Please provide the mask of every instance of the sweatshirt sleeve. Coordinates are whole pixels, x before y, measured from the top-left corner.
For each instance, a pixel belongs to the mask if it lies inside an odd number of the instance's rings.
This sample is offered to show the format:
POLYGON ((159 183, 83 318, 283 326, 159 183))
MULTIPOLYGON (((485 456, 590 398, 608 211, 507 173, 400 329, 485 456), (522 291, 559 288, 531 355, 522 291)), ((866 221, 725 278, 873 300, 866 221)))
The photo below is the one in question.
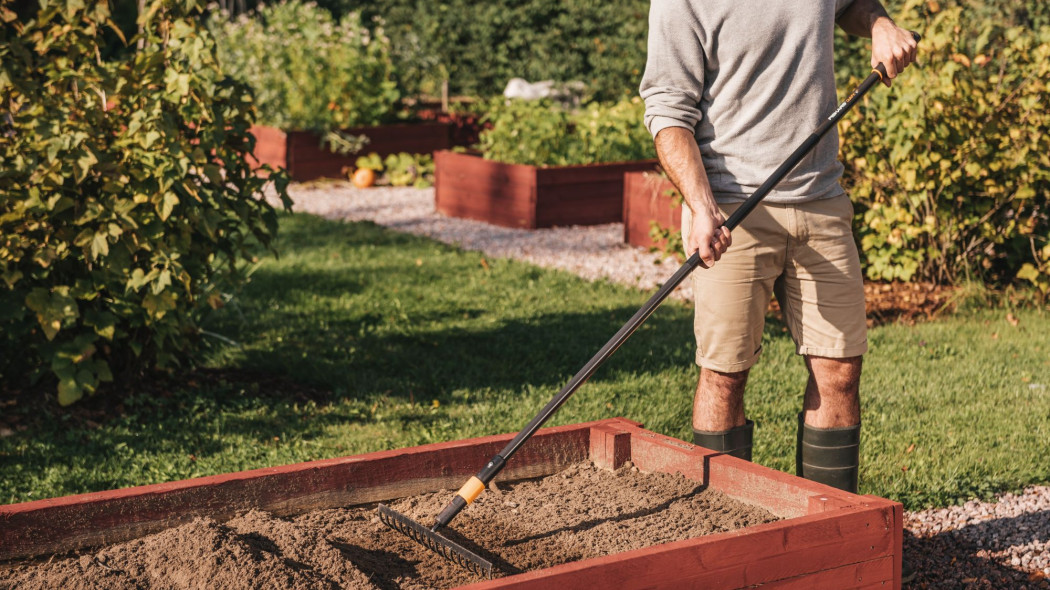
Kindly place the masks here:
POLYGON ((678 127, 694 130, 703 116, 698 106, 703 92, 704 76, 704 56, 699 37, 695 28, 697 22, 688 1, 679 0, 653 0, 650 6, 647 61, 640 87, 640 95, 645 103, 644 123, 654 138, 663 128, 678 127))

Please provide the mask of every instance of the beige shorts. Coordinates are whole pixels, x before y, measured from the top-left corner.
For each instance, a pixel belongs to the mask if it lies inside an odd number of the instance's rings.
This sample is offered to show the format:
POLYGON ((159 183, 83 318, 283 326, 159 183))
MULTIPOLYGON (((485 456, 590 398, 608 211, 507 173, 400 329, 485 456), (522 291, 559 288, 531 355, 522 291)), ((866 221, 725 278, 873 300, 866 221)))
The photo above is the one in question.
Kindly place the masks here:
MULTIPOLYGON (((867 349, 865 308, 862 273, 851 227, 853 207, 847 195, 792 205, 760 203, 732 233, 732 245, 712 269, 698 268, 692 275, 695 303, 694 329, 697 345, 696 361, 701 367, 722 372, 738 372, 752 367, 761 355, 764 322, 771 296, 775 293, 798 354, 834 358, 847 358, 863 355, 867 349)), ((682 217, 683 239, 687 242, 691 216, 687 206, 682 217)), ((721 210, 727 218, 740 204, 721 204, 721 210)))

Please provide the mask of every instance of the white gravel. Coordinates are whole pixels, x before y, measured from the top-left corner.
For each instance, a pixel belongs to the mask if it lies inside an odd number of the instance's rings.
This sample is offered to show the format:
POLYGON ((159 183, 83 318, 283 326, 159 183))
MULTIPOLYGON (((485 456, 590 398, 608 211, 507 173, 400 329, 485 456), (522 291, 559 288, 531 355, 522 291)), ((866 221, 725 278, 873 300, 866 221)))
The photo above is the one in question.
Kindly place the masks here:
MULTIPOLYGON (((398 231, 425 236, 466 249, 480 251, 491 257, 514 258, 542 266, 570 271, 589 280, 604 279, 649 290, 654 289, 678 268, 677 261, 623 243, 623 224, 557 228, 531 231, 502 228, 475 221, 444 217, 435 212, 433 189, 376 187, 362 190, 342 181, 290 185, 289 191, 295 203, 294 210, 339 220, 371 221, 398 231)), ((905 555, 918 571, 918 577, 909 588, 1050 588, 1050 487, 1028 487, 1022 494, 1004 494, 992 502, 970 501, 961 506, 906 513, 905 555)), ((682 299, 692 298, 688 280, 671 296, 682 299)))
POLYGON ((920 576, 917 582, 931 588, 1047 588, 1050 575, 1050 486, 1033 486, 1018 494, 1001 494, 994 502, 970 501, 958 506, 905 513, 905 528, 913 536, 906 545, 906 553, 917 563, 920 576))

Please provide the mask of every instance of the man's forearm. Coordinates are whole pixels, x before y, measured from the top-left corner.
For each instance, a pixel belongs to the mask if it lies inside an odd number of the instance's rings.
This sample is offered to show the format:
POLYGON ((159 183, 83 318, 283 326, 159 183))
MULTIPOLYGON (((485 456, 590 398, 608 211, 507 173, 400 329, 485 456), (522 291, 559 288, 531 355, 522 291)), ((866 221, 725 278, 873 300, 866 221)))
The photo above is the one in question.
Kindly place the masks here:
POLYGON ((874 26, 881 19, 885 19, 889 23, 893 22, 879 0, 855 0, 838 18, 837 23, 844 31, 852 35, 871 38, 874 26))
POLYGON ((662 166, 673 184, 679 189, 687 206, 694 212, 709 212, 717 209, 710 185, 694 135, 690 130, 680 127, 669 127, 660 131, 655 138, 655 147, 662 166))
POLYGON ((697 251, 703 267, 710 267, 716 263, 732 242, 729 230, 723 226, 724 219, 715 201, 696 141, 692 130, 680 127, 668 127, 659 131, 655 138, 655 146, 662 165, 671 180, 680 191, 686 205, 692 213, 692 221, 685 247, 687 256, 697 251))

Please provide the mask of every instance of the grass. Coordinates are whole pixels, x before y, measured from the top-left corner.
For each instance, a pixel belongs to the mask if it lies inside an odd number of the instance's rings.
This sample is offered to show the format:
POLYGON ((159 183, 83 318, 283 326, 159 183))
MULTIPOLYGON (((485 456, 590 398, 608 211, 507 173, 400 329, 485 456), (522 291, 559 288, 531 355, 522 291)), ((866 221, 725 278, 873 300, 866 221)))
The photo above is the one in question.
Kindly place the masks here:
MULTIPOLYGON (((339 224, 307 216, 282 217, 281 259, 266 258, 246 290, 207 321, 206 329, 241 343, 235 347, 215 339, 204 370, 144 384, 137 391, 91 400, 68 412, 25 400, 3 410, 17 414, 23 429, 0 439, 0 501, 7 503, 519 430, 648 297, 646 293, 507 260, 485 260, 481 255, 364 224, 339 224)), ((914 510, 1050 481, 1050 459, 1044 450, 1050 431, 1050 317, 1043 310, 1014 310, 1009 322, 1005 308, 961 313, 917 326, 888 325, 872 329, 862 386, 864 401, 862 492, 898 499, 914 510)), ((689 305, 668 301, 552 419, 551 425, 623 416, 643 422, 651 430, 689 440, 691 396, 696 377, 689 305)), ((807 375, 782 324, 768 321, 764 357, 752 373, 747 401, 749 416, 757 421, 755 461, 779 470, 793 471, 795 419, 807 375)))

